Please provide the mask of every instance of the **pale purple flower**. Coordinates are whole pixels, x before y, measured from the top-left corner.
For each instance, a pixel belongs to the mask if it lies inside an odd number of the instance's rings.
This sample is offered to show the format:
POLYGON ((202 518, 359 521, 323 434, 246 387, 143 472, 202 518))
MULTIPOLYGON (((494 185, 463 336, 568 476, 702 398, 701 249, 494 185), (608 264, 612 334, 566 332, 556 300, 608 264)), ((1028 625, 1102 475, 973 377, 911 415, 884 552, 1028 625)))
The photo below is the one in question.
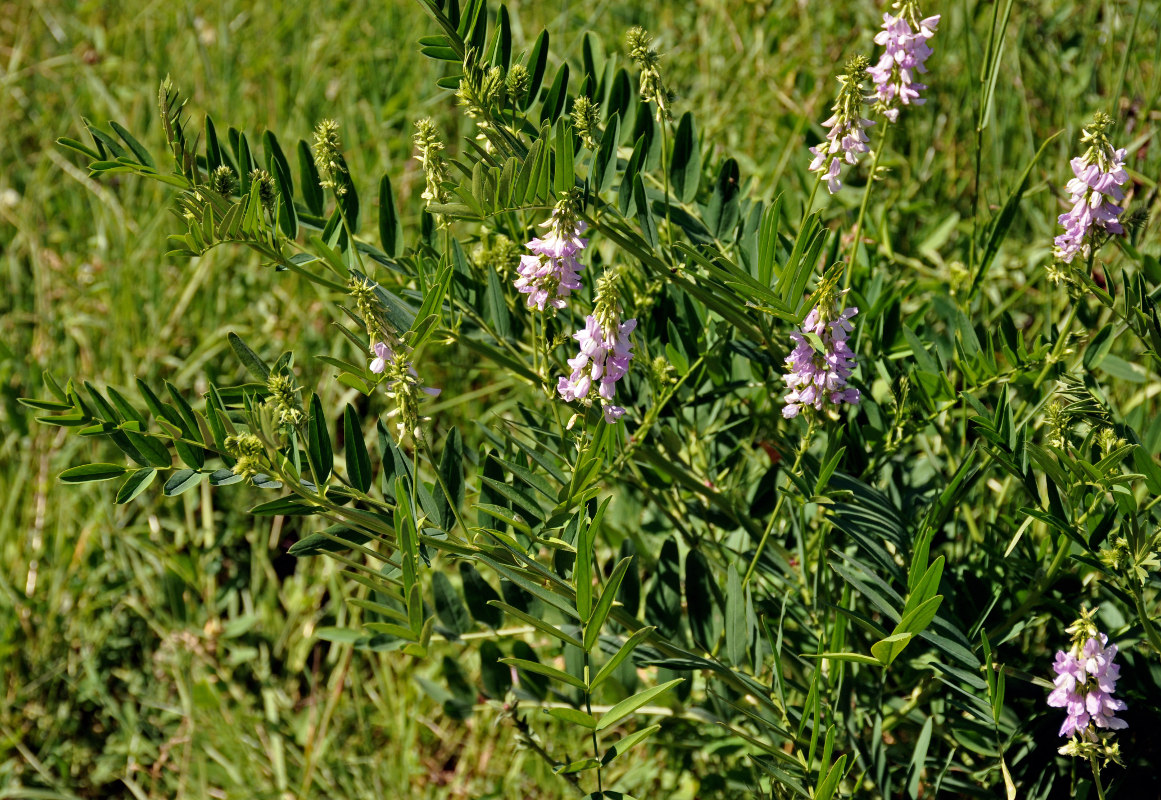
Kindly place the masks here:
MULTIPOLYGON (((397 356, 390 346, 383 342, 377 342, 371 347, 376 356, 370 364, 370 372, 377 374, 383 374, 389 365, 394 365, 397 356)), ((411 362, 406 362, 405 366, 407 375, 411 378, 416 379, 413 383, 418 383, 418 374, 411 362)), ((421 391, 433 398, 441 393, 441 389, 433 387, 418 387, 421 391)), ((385 383, 389 390, 395 379, 390 379, 385 383)))
POLYGON ((901 105, 921 105, 926 102, 920 93, 928 87, 915 79, 915 73, 927 73, 925 63, 933 51, 926 42, 934 35, 941 15, 921 18, 917 2, 911 0, 895 5, 899 12, 896 16, 884 12, 882 29, 875 37, 874 42, 884 47, 884 51, 876 65, 867 70, 874 82, 876 107, 890 122, 896 122, 901 105))
POLYGON ((578 355, 567 361, 573 372, 567 377, 559 377, 557 391, 565 401, 580 401, 590 405, 594 386, 601 401, 605 421, 615 423, 624 415, 625 409, 612 403, 617 383, 627 372, 633 355, 629 334, 635 329, 637 323, 634 318, 621 322, 615 315, 603 326, 594 313, 586 317, 586 326, 573 335, 579 346, 578 355))
POLYGON ((856 56, 848 62, 845 73, 839 76, 840 89, 834 104, 831 108, 834 113, 821 125, 828 129, 825 141, 809 149, 814 157, 808 169, 816 173, 821 181, 826 182, 829 193, 834 194, 842 188, 840 174, 842 164, 855 165, 862 154, 868 152, 868 138, 864 129, 873 125, 873 121, 862 116, 862 110, 865 100, 861 83, 866 74, 867 59, 863 56, 856 56))
POLYGON ((392 357, 392 351, 386 343, 382 342, 377 342, 372 346, 376 357, 372 361, 370 365, 370 371, 377 374, 383 373, 386 367, 387 360, 392 357))
POLYGON ((1083 131, 1082 142, 1090 144, 1084 155, 1071 160, 1070 164, 1075 177, 1069 181, 1066 188, 1070 194, 1071 210, 1059 216, 1058 221, 1064 228, 1064 232, 1055 238, 1055 257, 1069 264, 1078 254, 1087 258, 1091 251, 1092 236, 1098 228, 1109 234, 1124 234, 1124 229, 1118 218, 1123 211, 1124 190, 1120 187, 1129 179, 1124 165, 1126 149, 1113 149, 1103 131, 1112 123, 1107 115, 1097 114, 1091 129, 1083 131))
POLYGON ((796 346, 786 360, 789 371, 783 378, 790 389, 782 414, 786 418, 796 417, 804 407, 810 406, 819 411, 828 403, 838 405, 843 403, 857 405, 860 400, 859 390, 848 385, 849 376, 856 364, 855 355, 848 345, 848 335, 853 329, 850 319, 858 313, 858 308, 845 308, 835 319, 822 319, 817 305, 805 319, 801 330, 790 334, 796 346), (817 351, 807 335, 817 336, 822 345, 822 352, 817 351))
POLYGON ((517 271, 519 275, 514 284, 519 292, 527 295, 527 306, 543 311, 550 306, 555 309, 563 308, 567 297, 574 291, 581 288, 580 273, 585 266, 577 260, 577 254, 587 246, 587 239, 581 237, 587 226, 584 221, 576 220, 568 211, 558 207, 553 212, 552 217, 540 226, 549 228, 548 233, 541 238, 534 238, 525 245, 533 254, 523 255, 517 271))
POLYGON ((1128 708, 1124 702, 1113 697, 1119 675, 1119 667, 1114 662, 1118 646, 1108 645, 1107 635, 1099 633, 1099 638, 1091 637, 1084 641, 1078 653, 1075 644, 1071 651, 1057 651, 1053 670, 1058 674, 1054 681, 1055 688, 1047 700, 1049 706, 1064 708, 1067 714, 1058 734, 1063 737, 1078 736, 1089 741, 1096 741, 1095 727, 1113 730, 1127 728, 1127 723, 1115 716, 1115 712, 1128 708))

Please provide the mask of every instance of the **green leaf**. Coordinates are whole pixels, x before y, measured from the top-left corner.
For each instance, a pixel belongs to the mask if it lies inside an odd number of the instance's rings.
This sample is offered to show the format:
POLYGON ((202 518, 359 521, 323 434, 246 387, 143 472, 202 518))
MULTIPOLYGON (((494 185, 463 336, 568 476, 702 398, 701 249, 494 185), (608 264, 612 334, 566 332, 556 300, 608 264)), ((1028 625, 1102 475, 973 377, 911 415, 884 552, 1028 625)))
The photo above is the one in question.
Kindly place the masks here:
POLYGON ((500 600, 500 596, 492 586, 488 583, 473 565, 466 561, 461 561, 459 567, 464 593, 469 612, 476 621, 495 629, 499 629, 503 621, 503 616, 500 610, 493 606, 491 602, 500 600))
POLYGON ((589 714, 574 708, 563 707, 544 708, 545 713, 557 719, 570 724, 577 725, 586 729, 591 730, 595 728, 596 720, 589 714))
POLYGON ((304 557, 316 555, 328 552, 340 552, 365 543, 373 538, 367 534, 339 525, 333 525, 321 532, 304 537, 290 547, 287 552, 291 555, 297 557, 304 557))
POLYGON ((398 213, 389 176, 385 173, 379 183, 379 230, 381 244, 386 255, 393 258, 397 257, 402 253, 404 245, 403 229, 398 213))
POLYGON ((501 663, 512 665, 523 671, 535 673, 579 689, 585 689, 583 681, 575 676, 550 666, 536 662, 514 657, 500 658, 501 663))
POLYGON ((873 655, 882 666, 888 666, 902 653, 913 637, 913 633, 903 632, 889 636, 872 645, 871 650, 873 655))
POLYGON ((442 624, 457 635, 461 635, 471 629, 471 622, 468 611, 452 583, 443 572, 435 571, 432 575, 432 588, 436 613, 442 624))
POLYGON ((531 626, 552 637, 578 648, 582 648, 583 644, 580 640, 538 617, 534 617, 527 613, 511 605, 499 600, 490 600, 489 604, 527 625, 531 626))
POLYGON ((731 562, 728 569, 726 604, 726 653, 731 663, 738 667, 744 663, 749 642, 749 630, 746 623, 748 590, 743 588, 736 564, 731 562))
POLYGON ((548 58, 549 34, 547 30, 542 30, 535 42, 529 54, 527 63, 530 77, 528 93, 520 104, 522 109, 527 109, 538 96, 547 67, 548 58))
POLYGON ((677 199, 684 203, 689 203, 695 198, 699 185, 701 174, 701 155, 694 120, 691 112, 686 111, 681 118, 674 141, 670 167, 671 179, 677 199))
POLYGON ((361 492, 367 492, 371 487, 373 476, 371 462, 356 410, 348 403, 344 413, 344 439, 347 473, 352 486, 361 492))
POLYGON ((652 215, 640 173, 636 174, 633 180, 633 202, 635 207, 637 220, 646 241, 652 249, 658 246, 658 236, 657 227, 652 215))
POLYGON ((591 652, 598 640, 602 628, 612 608, 622 581, 633 560, 630 556, 619 561, 602 590, 601 595, 594 609, 592 615, 585 624, 584 639, 584 652, 591 652))
POLYGON ((321 493, 324 485, 329 479, 333 469, 333 454, 331 440, 327 428, 325 416, 320 398, 314 392, 310 404, 308 426, 307 450, 317 489, 321 493))
POLYGON ((82 483, 109 480, 125 474, 129 470, 121 465, 106 463, 91 463, 70 468, 65 470, 58 476, 63 483, 82 483))
POLYGON ((127 429, 122 430, 125 435, 150 466, 164 468, 171 466, 172 461, 168 450, 163 443, 152 436, 127 429))
POLYGON ((562 197, 572 189, 575 183, 574 150, 574 138, 571 122, 566 118, 562 118, 557 122, 556 133, 556 154, 554 184, 554 189, 557 196, 562 197))
POLYGON ((611 188, 616 171, 617 161, 617 153, 620 129, 620 113, 614 112, 606 124, 597 153, 594 160, 594 169, 591 189, 596 194, 600 194, 611 188))
POLYGON ((660 695, 684 681, 683 677, 668 682, 648 689, 624 699, 615 705, 598 720, 596 731, 602 731, 619 722, 660 695))
POLYGON ((895 633, 909 633, 917 635, 924 631, 931 623, 943 600, 943 595, 935 595, 906 613, 896 627, 895 633))
POLYGON ((620 739, 607 749, 601 760, 601 765, 608 765, 618 756, 623 754, 638 744, 644 741, 658 731, 661 726, 657 723, 633 733, 620 739))
POLYGON ((298 153, 300 180, 303 198, 308 210, 316 216, 323 216, 325 209, 325 196, 321 187, 320 178, 310 147, 305 141, 299 140, 297 149, 298 153))
POLYGON ((629 657, 635 648, 649 637, 657 628, 651 627, 644 627, 637 631, 625 641, 617 651, 598 671, 590 682, 590 691, 593 691, 609 677, 625 659, 629 657))
POLYGON ((244 341, 235 333, 229 331, 228 340, 236 355, 246 369, 257 379, 265 384, 270 377, 270 369, 260 357, 246 345, 244 341))
POLYGON ((686 557, 685 570, 685 593, 688 619, 694 642, 707 652, 714 648, 722 630, 722 624, 720 608, 715 601, 716 577, 711 570, 709 562, 700 548, 695 548, 690 550, 686 557))
POLYGON ((457 428, 453 427, 446 438, 439 466, 439 473, 443 483, 436 502, 440 515, 440 524, 442 529, 449 532, 454 528, 456 521, 456 511, 462 507, 465 493, 465 484, 463 466, 463 451, 462 440, 457 428))
POLYGON ((199 485, 205 477, 205 473, 199 472, 192 469, 182 469, 176 471, 165 483, 163 487, 163 493, 170 497, 179 495, 199 485))
POLYGON ((120 504, 125 504, 130 502, 143 492, 153 481, 156 476, 156 470, 150 467, 146 467, 130 473, 118 491, 115 503, 120 504))
POLYGON ((153 168, 157 167, 148 152, 140 142, 132 136, 128 130, 115 121, 110 121, 110 126, 126 144, 134 154, 140 164, 153 168))
POLYGON ((499 700, 504 698, 512 686, 511 671, 507 666, 500 663, 502 652, 497 644, 491 640, 486 640, 480 644, 479 652, 482 682, 485 691, 489 697, 499 700))

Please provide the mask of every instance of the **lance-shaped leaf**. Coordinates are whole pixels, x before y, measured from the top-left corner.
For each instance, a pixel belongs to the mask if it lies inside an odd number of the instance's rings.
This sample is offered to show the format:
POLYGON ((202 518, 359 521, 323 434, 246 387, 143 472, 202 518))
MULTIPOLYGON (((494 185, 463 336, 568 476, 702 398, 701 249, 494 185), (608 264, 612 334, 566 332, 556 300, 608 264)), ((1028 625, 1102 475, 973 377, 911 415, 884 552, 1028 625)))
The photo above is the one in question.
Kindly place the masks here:
POLYGON ((310 405, 308 423, 307 452, 318 490, 322 491, 324 485, 329 479, 333 469, 333 453, 332 446, 321 401, 317 394, 312 394, 310 405))
POLYGON ((436 613, 444 626, 457 635, 467 632, 471 627, 471 621, 463 601, 448 577, 443 572, 434 571, 432 575, 432 588, 436 613))
POLYGON ((367 492, 372 484, 372 468, 370 458, 355 409, 348 403, 344 413, 344 440, 348 478, 353 486, 361 492, 367 492))
POLYGON ((695 198, 698 188, 701 174, 701 154, 692 113, 687 110, 680 120, 674 142, 670 168, 671 181, 678 199, 687 204, 695 198))
POLYGON ((657 629, 652 627, 643 627, 627 639, 612 657, 600 668, 595 676, 590 680, 590 691, 595 691, 632 653, 635 648, 649 637, 657 629))
POLYGON ((679 678, 651 688, 626 698, 609 709, 598 721, 596 731, 602 731, 621 721, 657 697, 683 682, 685 678, 679 678))

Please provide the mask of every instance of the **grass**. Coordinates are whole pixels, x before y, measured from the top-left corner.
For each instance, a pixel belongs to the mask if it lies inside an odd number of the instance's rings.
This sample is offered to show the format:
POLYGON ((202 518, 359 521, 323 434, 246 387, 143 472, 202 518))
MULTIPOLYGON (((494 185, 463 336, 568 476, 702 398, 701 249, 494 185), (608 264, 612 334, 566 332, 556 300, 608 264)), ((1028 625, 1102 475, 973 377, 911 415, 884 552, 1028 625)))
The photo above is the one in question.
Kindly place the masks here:
MULTIPOLYGON (((421 174, 411 156, 411 122, 431 114, 452 133, 452 99, 434 87, 438 67, 420 57, 414 40, 433 29, 416 2, 352 2, 329 18, 313 11, 222 0, 212 8, 135 0, 114 11, 104 2, 0 4, 0 221, 0 797, 554 797, 561 784, 535 756, 514 750, 514 732, 499 709, 484 706, 466 723, 447 714, 429 687, 441 668, 320 640, 314 633, 351 619, 333 564, 319 558, 297 562, 284 551, 302 532, 292 518, 263 522, 244 516, 241 496, 202 493, 115 506, 111 484, 64 488, 54 478, 65 466, 102 455, 84 441, 36 424, 15 397, 38 394, 41 370, 124 387, 137 376, 196 389, 195 375, 232 382, 237 373, 223 334, 233 329, 251 341, 295 341, 304 352, 335 348, 319 294, 230 250, 191 263, 165 260, 165 236, 173 226, 165 190, 141 181, 98 184, 51 142, 60 136, 80 137, 79 117, 120 121, 160 153, 155 89, 167 73, 190 99, 190 112, 250 131, 277 130, 284 143, 307 137, 319 118, 338 118, 356 175, 391 175, 408 227, 414 231, 421 174)), ((1122 3, 1043 3, 1019 4, 1006 34, 995 98, 983 135, 978 188, 975 170, 979 83, 992 5, 944 7, 926 112, 906 115, 883 157, 886 179, 870 204, 864 232, 884 247, 893 268, 911 270, 914 290, 967 290, 968 235, 975 191, 983 208, 998 208, 1043 140, 1063 129, 1034 172, 1017 225, 982 288, 992 313, 1017 303, 1056 312, 1039 269, 1048 258, 1066 165, 1082 125, 1121 86, 1127 103, 1110 109, 1122 123, 1113 134, 1135 153, 1130 166, 1154 197, 1161 161, 1154 137, 1161 80, 1158 5, 1122 3)), ((519 43, 550 27, 554 54, 579 59, 582 31, 597 30, 610 50, 631 24, 645 24, 657 35, 680 107, 694 109, 716 154, 733 154, 764 197, 781 192, 801 204, 809 190, 804 146, 817 138, 833 90, 833 67, 858 48, 868 49, 878 13, 870 3, 806 8, 793 2, 510 4, 519 43)), ((640 796, 694 797, 697 785, 651 755, 617 778, 640 796)), ((862 195, 857 189, 829 200, 828 217, 849 227, 862 195)), ((466 404, 446 408, 466 419, 477 411, 466 404)), ((308 363, 307 381, 325 373, 308 363)))

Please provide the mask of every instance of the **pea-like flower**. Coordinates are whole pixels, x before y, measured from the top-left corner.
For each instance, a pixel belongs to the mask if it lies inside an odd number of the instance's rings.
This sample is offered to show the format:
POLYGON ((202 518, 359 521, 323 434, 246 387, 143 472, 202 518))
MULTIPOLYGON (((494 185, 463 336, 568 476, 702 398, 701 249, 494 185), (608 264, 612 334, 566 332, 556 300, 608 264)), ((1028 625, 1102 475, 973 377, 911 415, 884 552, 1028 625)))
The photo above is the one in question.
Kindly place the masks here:
POLYGON ((578 356, 567 360, 572 372, 567 378, 562 376, 558 379, 557 391, 564 400, 581 402, 591 406, 594 386, 601 401, 605 421, 615 424, 625 413, 625 409, 613 403, 617 383, 628 371, 633 355, 630 335, 637 325, 636 318, 622 321, 619 303, 616 299, 616 281, 611 275, 601 280, 595 312, 587 316, 585 327, 573 335, 579 346, 578 356))
POLYGON ((521 293, 527 295, 526 306, 543 311, 550 307, 561 310, 572 291, 581 289, 580 274, 584 268, 577 255, 586 248, 588 240, 581 237, 587 226, 583 220, 576 219, 571 198, 561 202, 553 212, 552 217, 540 225, 548 228, 547 234, 529 241, 525 246, 533 253, 522 256, 514 286, 521 293))
POLYGON ((855 355, 848 345, 847 339, 853 327, 850 321, 858 312, 857 308, 845 308, 835 317, 830 303, 820 302, 805 319, 801 329, 790 334, 796 346, 786 360, 789 371, 783 378, 791 390, 786 398, 782 413, 785 418, 795 418, 806 406, 822 411, 828 402, 833 405, 848 404, 857 405, 861 399, 859 390, 848 385, 849 378, 856 364, 855 355))
POLYGON ((876 65, 867 70, 875 85, 875 109, 882 112, 889 121, 896 122, 902 105, 922 105, 926 102, 920 93, 928 87, 915 79, 915 73, 927 73, 925 63, 933 52, 927 42, 934 35, 941 15, 923 18, 916 0, 904 0, 893 5, 899 14, 884 13, 882 30, 877 34, 874 41, 885 48, 876 65))
POLYGON ((1089 129, 1083 131, 1082 142, 1089 145, 1084 154, 1070 161, 1075 177, 1066 186, 1070 196, 1071 210, 1059 216, 1058 221, 1066 230, 1055 238, 1055 257, 1069 264, 1077 254, 1087 258, 1091 251, 1094 237, 1101 232, 1112 235, 1125 233, 1119 217, 1123 210, 1124 191, 1121 187, 1129 179, 1124 164, 1126 150, 1113 148, 1105 133, 1113 121, 1105 113, 1097 113, 1089 129))
POLYGON ((1047 701, 1049 706, 1066 709, 1067 715, 1058 733, 1063 737, 1076 737, 1085 742, 1097 742, 1097 729, 1114 730, 1127 728, 1127 723, 1114 715, 1127 707, 1124 701, 1113 697, 1121 668, 1114 661, 1117 651, 1117 645, 1109 645, 1107 635, 1097 631, 1091 620, 1092 612, 1086 612, 1070 630, 1074 632, 1073 644, 1068 651, 1057 651, 1053 668, 1056 673, 1055 686, 1047 701))
POLYGON ((861 82, 866 75, 868 60, 863 56, 857 56, 848 62, 845 73, 839 76, 840 89, 832 109, 835 113, 821 124, 829 129, 825 141, 809 149, 814 157, 808 169, 818 174, 819 179, 827 184, 828 191, 833 194, 841 189, 840 173, 842 164, 855 165, 862 154, 868 152, 868 137, 864 130, 873 125, 873 121, 862 116, 865 99, 861 82))

